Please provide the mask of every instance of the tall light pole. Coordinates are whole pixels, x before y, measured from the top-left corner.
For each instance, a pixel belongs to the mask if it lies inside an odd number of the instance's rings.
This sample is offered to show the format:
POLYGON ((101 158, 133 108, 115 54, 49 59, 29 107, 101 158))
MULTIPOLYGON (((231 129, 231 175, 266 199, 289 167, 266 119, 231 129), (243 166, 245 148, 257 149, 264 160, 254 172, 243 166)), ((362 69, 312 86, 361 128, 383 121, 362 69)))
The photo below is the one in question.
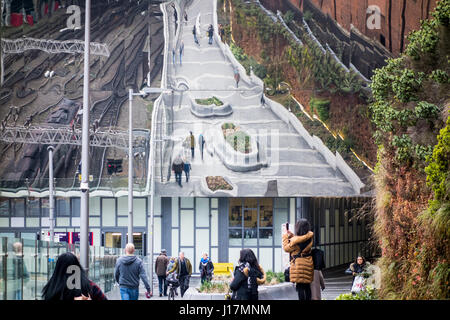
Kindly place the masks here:
POLYGON ((133 243, 133 161, 134 157, 133 152, 133 144, 132 146, 133 138, 132 106, 133 98, 133 89, 129 89, 129 146, 128 151, 129 155, 128 176, 128 243, 133 243))
POLYGON ((54 174, 53 167, 53 155, 54 147, 50 145, 47 149, 49 153, 49 209, 50 231, 50 242, 54 242, 54 228, 55 224, 54 205, 54 181, 53 172, 54 174))
POLYGON ((89 106, 89 99, 90 55, 90 36, 91 4, 91 0, 86 0, 85 5, 85 33, 84 56, 84 67, 83 90, 82 141, 82 166, 81 170, 82 180, 80 185, 81 193, 80 224, 80 264, 87 272, 89 267, 89 177, 89 106))

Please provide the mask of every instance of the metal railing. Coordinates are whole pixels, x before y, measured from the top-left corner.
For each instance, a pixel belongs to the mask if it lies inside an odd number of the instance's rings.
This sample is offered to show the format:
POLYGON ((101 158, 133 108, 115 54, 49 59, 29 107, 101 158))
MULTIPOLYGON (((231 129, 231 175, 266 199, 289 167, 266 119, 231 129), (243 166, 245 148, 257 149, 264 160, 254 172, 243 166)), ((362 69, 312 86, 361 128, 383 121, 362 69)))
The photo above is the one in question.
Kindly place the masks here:
MULTIPOLYGON (((43 288, 52 275, 58 258, 62 254, 66 252, 71 252, 79 256, 79 244, 70 244, 62 242, 53 242, 5 237, 0 239, 0 300, 38 300, 42 299, 41 293, 43 288)), ((89 279, 98 285, 105 294, 113 290, 115 281, 114 276, 114 270, 116 261, 123 253, 123 249, 91 246, 89 257, 89 279)))

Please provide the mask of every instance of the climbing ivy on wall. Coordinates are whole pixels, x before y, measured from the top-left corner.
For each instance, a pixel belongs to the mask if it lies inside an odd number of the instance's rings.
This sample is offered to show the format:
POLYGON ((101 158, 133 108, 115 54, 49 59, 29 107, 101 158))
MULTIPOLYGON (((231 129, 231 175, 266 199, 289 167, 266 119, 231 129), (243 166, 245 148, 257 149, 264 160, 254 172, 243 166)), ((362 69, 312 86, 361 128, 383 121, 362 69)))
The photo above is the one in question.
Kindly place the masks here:
POLYGON ((371 87, 374 101, 369 109, 376 131, 374 136, 379 147, 376 175, 377 187, 377 202, 375 231, 383 252, 379 264, 383 272, 381 294, 381 298, 424 299, 450 299, 450 274, 449 262, 450 252, 449 236, 450 232, 449 180, 450 138, 448 123, 450 88, 449 78, 450 66, 449 62, 450 50, 448 43, 449 36, 450 0, 440 0, 431 19, 423 22, 420 30, 411 33, 405 54, 396 59, 390 59, 385 67, 375 71, 371 87))

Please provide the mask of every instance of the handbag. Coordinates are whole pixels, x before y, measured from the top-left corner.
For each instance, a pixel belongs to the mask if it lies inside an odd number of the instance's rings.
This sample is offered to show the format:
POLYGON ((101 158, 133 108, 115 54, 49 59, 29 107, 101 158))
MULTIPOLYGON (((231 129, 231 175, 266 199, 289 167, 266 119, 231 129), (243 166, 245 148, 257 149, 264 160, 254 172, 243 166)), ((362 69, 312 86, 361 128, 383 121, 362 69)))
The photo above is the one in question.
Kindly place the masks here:
POLYGON ((285 282, 290 282, 290 267, 287 267, 284 272, 285 282))
POLYGON ((365 287, 365 278, 361 275, 357 275, 359 276, 356 276, 353 282, 353 283, 351 291, 353 293, 358 293, 364 289, 365 287))

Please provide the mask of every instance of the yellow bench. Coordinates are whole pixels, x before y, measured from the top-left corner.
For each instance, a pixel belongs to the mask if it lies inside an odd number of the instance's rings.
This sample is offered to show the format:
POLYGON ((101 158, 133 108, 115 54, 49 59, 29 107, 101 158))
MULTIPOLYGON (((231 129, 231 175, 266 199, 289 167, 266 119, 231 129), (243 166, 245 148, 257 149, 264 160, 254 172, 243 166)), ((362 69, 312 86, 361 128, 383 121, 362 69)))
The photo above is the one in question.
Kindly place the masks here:
POLYGON ((217 275, 229 275, 233 273, 233 269, 234 267, 232 263, 213 263, 214 269, 214 274, 217 275))

